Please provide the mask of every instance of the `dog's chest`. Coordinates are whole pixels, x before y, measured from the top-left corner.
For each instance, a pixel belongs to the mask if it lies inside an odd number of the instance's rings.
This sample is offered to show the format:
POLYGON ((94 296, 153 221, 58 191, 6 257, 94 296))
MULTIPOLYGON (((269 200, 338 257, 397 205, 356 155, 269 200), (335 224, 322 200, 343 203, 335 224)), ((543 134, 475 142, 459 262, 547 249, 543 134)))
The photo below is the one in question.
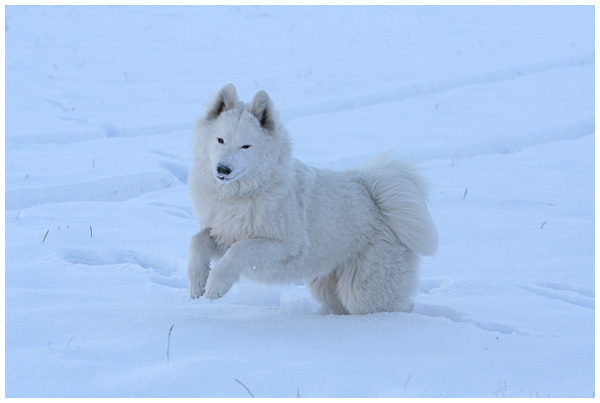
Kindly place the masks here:
POLYGON ((237 203, 233 204, 227 203, 218 204, 213 206, 212 216, 209 225, 211 229, 211 235, 217 243, 224 245, 228 247, 234 243, 244 239, 257 238, 266 236, 267 231, 265 227, 268 227, 267 214, 264 208, 251 201, 243 203, 237 203))

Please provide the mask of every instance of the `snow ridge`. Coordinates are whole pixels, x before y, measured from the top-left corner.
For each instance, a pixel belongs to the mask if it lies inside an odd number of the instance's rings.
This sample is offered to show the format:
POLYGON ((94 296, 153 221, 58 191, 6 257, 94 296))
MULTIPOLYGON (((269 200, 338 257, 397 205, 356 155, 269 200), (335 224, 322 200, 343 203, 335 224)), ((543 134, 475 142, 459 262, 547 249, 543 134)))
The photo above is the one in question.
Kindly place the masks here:
POLYGON ((355 97, 335 100, 292 108, 282 108, 281 113, 285 123, 301 117, 358 109, 375 105, 398 101, 414 97, 418 97, 447 92, 461 87, 506 81, 530 75, 573 66, 583 67, 595 63, 595 53, 578 56, 548 60, 506 68, 494 71, 473 74, 460 77, 429 81, 406 86, 397 87, 384 92, 360 95, 355 97))

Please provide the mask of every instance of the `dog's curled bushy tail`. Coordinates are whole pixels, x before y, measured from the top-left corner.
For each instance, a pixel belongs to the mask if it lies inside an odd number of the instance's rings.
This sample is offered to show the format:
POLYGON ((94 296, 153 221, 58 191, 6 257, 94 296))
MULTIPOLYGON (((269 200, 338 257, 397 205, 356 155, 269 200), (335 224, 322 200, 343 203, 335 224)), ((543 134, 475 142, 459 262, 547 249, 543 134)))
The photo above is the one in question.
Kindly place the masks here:
POLYGON ((360 170, 365 180, 365 184, 372 198, 379 208, 382 215, 387 221, 401 242, 416 254, 430 256, 436 254, 438 242, 438 235, 436 227, 430 215, 427 205, 428 186, 426 182, 410 164, 396 159, 389 159, 388 155, 383 155, 360 170))

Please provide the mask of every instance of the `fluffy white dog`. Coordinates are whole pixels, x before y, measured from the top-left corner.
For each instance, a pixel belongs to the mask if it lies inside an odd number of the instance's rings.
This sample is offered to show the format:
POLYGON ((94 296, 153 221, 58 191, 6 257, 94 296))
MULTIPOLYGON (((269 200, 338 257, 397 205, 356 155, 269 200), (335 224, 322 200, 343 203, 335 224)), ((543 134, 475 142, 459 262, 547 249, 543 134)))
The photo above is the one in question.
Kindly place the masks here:
POLYGON ((265 91, 258 91, 249 105, 239 101, 234 85, 226 84, 213 98, 206 116, 197 122, 193 148, 193 165, 188 179, 194 209, 201 229, 191 240, 188 273, 189 292, 193 300, 203 295, 211 300, 223 297, 242 274, 258 281, 273 283, 306 281, 313 295, 330 312, 344 314, 363 314, 381 311, 411 311, 418 280, 419 255, 433 255, 437 247, 437 231, 428 211, 424 180, 405 162, 383 158, 361 169, 338 172, 310 167, 292 157, 290 139, 275 113, 271 99, 265 91))

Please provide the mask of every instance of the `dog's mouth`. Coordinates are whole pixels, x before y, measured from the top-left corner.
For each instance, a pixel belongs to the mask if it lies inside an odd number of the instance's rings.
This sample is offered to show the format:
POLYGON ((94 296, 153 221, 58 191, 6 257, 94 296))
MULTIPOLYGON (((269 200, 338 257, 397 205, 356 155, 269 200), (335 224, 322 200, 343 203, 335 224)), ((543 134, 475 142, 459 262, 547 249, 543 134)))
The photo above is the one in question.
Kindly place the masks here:
POLYGON ((224 183, 228 183, 232 182, 234 178, 229 176, 221 175, 216 175, 216 178, 218 182, 224 183))
POLYGON ((233 179, 225 176, 217 176, 217 180, 222 183, 228 183, 233 182, 233 179))
POLYGON ((238 179, 240 172, 238 172, 232 175, 215 174, 215 178, 219 183, 226 184, 233 182, 238 179))

